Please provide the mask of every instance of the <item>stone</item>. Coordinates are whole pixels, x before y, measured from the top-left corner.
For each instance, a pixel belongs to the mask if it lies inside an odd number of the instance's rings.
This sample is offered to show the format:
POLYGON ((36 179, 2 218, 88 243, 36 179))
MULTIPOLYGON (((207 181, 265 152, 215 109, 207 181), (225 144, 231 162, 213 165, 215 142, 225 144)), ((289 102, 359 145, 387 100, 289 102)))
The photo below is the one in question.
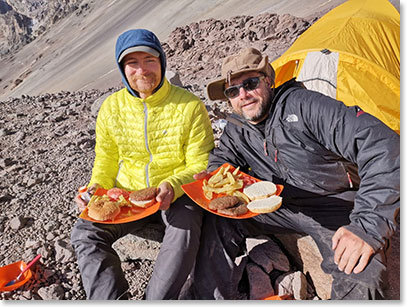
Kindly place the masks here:
POLYGON ((60 300, 64 298, 64 290, 61 286, 56 284, 52 284, 52 285, 45 287, 40 288, 38 291, 38 295, 44 300, 60 300))
POLYGON ((331 275, 324 272, 321 267, 322 257, 314 240, 309 235, 293 234, 276 234, 275 237, 279 240, 290 255, 295 264, 305 275, 309 275, 315 288, 316 293, 321 299, 326 300, 330 299, 331 294, 332 280, 333 280, 331 275))
POLYGON ((171 84, 181 87, 183 87, 183 85, 181 81, 178 73, 173 71, 167 70, 166 73, 166 77, 171 84))
POLYGON ((307 299, 307 281, 305 275, 299 271, 291 272, 280 275, 276 280, 274 287, 277 295, 282 296, 287 295, 292 295, 295 300, 303 300, 307 299))
POLYGON ((19 230, 23 228, 26 224, 28 220, 28 219, 21 216, 19 216, 12 218, 9 222, 10 228, 14 230, 19 230))
POLYGON ((122 261, 142 259, 152 260, 156 260, 160 249, 161 243, 155 240, 145 239, 137 235, 133 234, 128 234, 115 242, 112 246, 118 254, 121 260, 122 261))
POLYGON ((62 240, 58 240, 55 244, 55 250, 56 254, 55 257, 56 261, 63 263, 65 263, 70 261, 75 258, 74 252, 71 246, 66 243, 66 242, 62 240))
POLYGON ((249 281, 250 291, 249 300, 261 300, 267 297, 274 295, 274 290, 271 284, 271 281, 267 273, 266 273, 257 265, 249 262, 246 266, 247 273, 249 281))
POLYGON ((250 251, 249 256, 251 260, 259 265, 268 273, 269 273, 274 269, 281 271, 286 272, 290 270, 290 264, 288 259, 277 243, 275 243, 271 238, 265 239, 264 238, 260 240, 258 239, 246 239, 246 245, 252 246, 250 251), (258 244, 254 246, 254 240, 257 240, 258 244))
MULTIPOLYGON (((258 240, 258 242, 262 242, 264 243, 260 243, 255 246, 253 246, 249 252, 249 256, 252 261, 260 266, 264 269, 266 273, 270 273, 273 269, 273 262, 270 258, 266 253, 265 249, 267 249, 266 245, 268 241, 266 240, 258 240)), ((257 239, 247 239, 246 241, 246 245, 248 245, 248 241, 249 241, 249 245, 253 245, 253 241, 257 239)))

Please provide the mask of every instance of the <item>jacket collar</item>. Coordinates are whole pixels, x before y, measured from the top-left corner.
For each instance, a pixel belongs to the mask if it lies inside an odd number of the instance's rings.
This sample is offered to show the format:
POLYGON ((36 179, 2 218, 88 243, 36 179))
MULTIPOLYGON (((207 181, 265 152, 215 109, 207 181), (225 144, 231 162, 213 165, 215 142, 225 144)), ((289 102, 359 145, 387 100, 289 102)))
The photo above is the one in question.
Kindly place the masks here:
POLYGON ((162 86, 155 92, 151 95, 145 99, 140 98, 135 96, 127 89, 126 94, 130 96, 132 100, 133 99, 140 102, 141 103, 145 103, 151 106, 159 105, 168 95, 171 89, 171 86, 168 80, 164 77, 162 84, 162 86))

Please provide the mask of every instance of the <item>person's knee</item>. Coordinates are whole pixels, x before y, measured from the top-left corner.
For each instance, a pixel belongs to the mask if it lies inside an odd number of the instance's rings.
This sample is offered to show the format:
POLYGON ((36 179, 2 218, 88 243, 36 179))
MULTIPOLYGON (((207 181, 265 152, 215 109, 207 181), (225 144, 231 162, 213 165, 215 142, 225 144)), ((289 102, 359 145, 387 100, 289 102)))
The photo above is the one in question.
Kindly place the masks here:
POLYGON ((172 204, 170 208, 166 213, 166 219, 169 225, 179 228, 187 230, 200 231, 201 226, 202 222, 203 213, 201 208, 184 197, 182 197, 172 204))
POLYGON ((71 243, 75 250, 76 249, 81 246, 94 245, 98 242, 112 242, 114 239, 108 230, 101 226, 103 225, 97 226, 91 222, 83 220, 78 220, 74 226, 71 232, 71 243))

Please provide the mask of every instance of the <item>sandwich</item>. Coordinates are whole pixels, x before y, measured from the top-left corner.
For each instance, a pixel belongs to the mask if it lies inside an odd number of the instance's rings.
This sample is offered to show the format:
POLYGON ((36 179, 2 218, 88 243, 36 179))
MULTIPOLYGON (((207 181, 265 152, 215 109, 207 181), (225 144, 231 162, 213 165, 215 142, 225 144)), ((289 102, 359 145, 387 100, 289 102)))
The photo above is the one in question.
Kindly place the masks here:
POLYGON ((138 207, 145 208, 147 208, 153 205, 156 201, 157 192, 157 188, 155 187, 151 187, 147 188, 131 192, 129 195, 129 201, 134 205, 138 207))
POLYGON ((96 196, 94 195, 88 205, 88 216, 93 219, 99 221, 114 220, 120 213, 120 207, 117 202, 111 200, 106 196, 96 196))

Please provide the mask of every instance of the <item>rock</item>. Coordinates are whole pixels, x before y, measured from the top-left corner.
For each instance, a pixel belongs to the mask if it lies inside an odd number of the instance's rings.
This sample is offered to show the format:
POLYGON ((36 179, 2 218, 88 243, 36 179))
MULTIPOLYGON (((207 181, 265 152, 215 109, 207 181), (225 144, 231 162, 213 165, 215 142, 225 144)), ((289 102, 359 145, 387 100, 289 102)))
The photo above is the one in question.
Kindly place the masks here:
POLYGON ((248 254, 251 260, 255 263, 262 267, 265 271, 266 273, 270 273, 273 269, 273 262, 271 258, 267 256, 265 249, 268 247, 265 247, 268 241, 267 239, 263 239, 261 240, 248 238, 247 240, 246 238, 246 243, 248 254))
POLYGON ((290 264, 288 259, 284 253, 276 243, 270 238, 260 240, 257 245, 254 246, 253 240, 257 239, 246 239, 246 245, 251 245, 253 246, 249 252, 249 256, 251 260, 259 265, 268 273, 269 273, 274 269, 281 271, 286 272, 290 270, 290 264))
POLYGON ((112 93, 109 92, 105 94, 96 99, 93 103, 91 107, 91 113, 92 117, 96 118, 100 107, 106 98, 112 94, 112 93))
POLYGON ((305 236, 298 234, 279 234, 275 235, 279 241, 281 241, 286 250, 290 253, 292 259, 296 262, 296 266, 305 274, 310 276, 316 292, 320 298, 325 300, 330 299, 332 283, 332 276, 324 272, 320 266, 322 261, 322 257, 314 240, 309 236, 305 236))
POLYGON ((143 259, 152 260, 156 260, 159 252, 160 246, 160 242, 155 241, 142 238, 133 234, 128 234, 115 242, 112 246, 118 254, 122 261, 143 259))
POLYGON ((46 269, 45 269, 43 273, 44 279, 47 280, 51 277, 55 275, 55 271, 54 270, 46 269))
POLYGON ((286 273, 278 277, 275 283, 274 287, 277 295, 282 296, 288 294, 293 296, 295 300, 303 300, 307 299, 307 281, 305 276, 299 271, 295 271, 297 272, 286 273))
POLYGON ((21 216, 20 216, 12 218, 9 222, 10 228, 14 230, 19 230, 23 228, 26 224, 28 220, 28 219, 21 216))
POLYGON ((57 262, 59 262, 64 263, 69 262, 73 259, 75 259, 75 255, 73 250, 71 246, 66 243, 65 241, 59 240, 55 243, 55 251, 56 253, 55 258, 57 262))
POLYGON ((246 267, 250 288, 250 300, 260 300, 270 296, 274 295, 274 290, 271 283, 269 276, 257 265, 252 263, 248 263, 246 267))
POLYGON ((168 70, 166 72, 166 77, 170 83, 176 85, 180 87, 183 87, 183 85, 181 81, 178 73, 168 70))
POLYGON ((56 284, 53 284, 47 287, 43 287, 38 290, 38 295, 44 300, 60 300, 64 298, 64 290, 61 286, 56 284))

